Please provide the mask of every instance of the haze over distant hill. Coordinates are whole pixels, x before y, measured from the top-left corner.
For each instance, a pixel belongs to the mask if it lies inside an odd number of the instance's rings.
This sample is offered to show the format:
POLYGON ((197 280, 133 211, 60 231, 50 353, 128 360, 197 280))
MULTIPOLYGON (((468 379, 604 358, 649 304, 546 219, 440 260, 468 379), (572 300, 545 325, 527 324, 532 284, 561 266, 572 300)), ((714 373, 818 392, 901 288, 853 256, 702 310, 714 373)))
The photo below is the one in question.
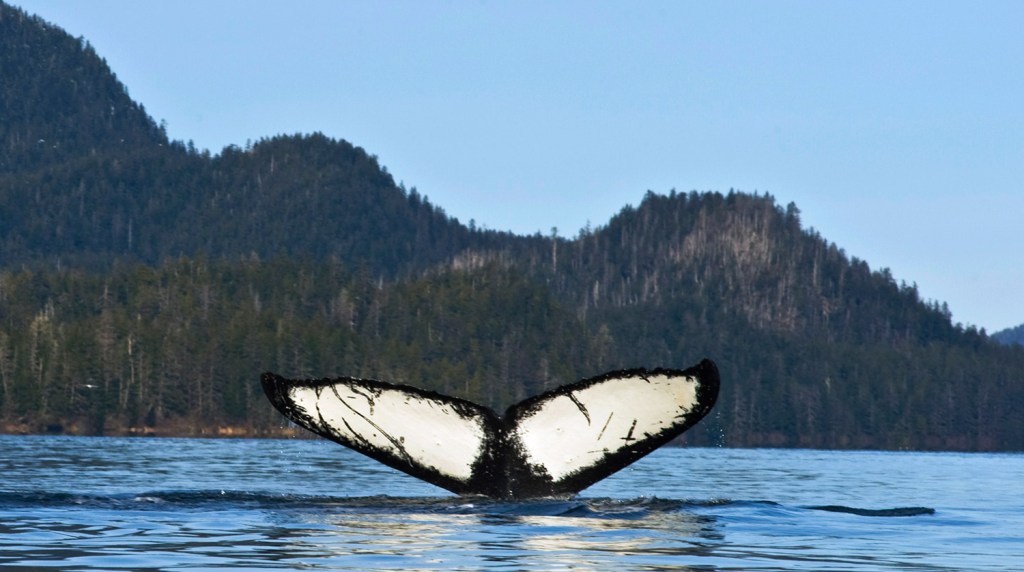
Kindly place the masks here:
POLYGON ((0 410, 0 422, 9 431, 40 431, 193 433, 218 431, 266 432, 280 423, 255 386, 262 370, 293 376, 353 375, 416 384, 500 407, 544 388, 626 366, 687 366, 706 356, 718 361, 724 384, 717 410, 686 438, 698 444, 1019 450, 1024 448, 1024 348, 1001 346, 976 329, 953 324, 945 304, 921 300, 914 285, 897 284, 886 270, 876 271, 802 225, 797 205, 779 206, 770 196, 735 193, 647 193, 639 204, 572 238, 488 232, 453 219, 415 190, 403 188, 366 150, 320 134, 277 136, 212 155, 168 139, 87 43, 16 9, 0 4, 0 410))
POLYGON ((1001 343, 1009 345, 1011 344, 1015 344, 1024 346, 1024 324, 1012 328, 1008 328, 992 334, 993 338, 1001 343))

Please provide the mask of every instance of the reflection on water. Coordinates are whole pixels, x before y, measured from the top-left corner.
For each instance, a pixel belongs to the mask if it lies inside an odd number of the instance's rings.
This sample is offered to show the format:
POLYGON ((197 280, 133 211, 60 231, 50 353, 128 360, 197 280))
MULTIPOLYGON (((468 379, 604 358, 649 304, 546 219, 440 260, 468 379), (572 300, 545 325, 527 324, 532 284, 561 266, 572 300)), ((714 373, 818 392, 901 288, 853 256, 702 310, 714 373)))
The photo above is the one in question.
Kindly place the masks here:
POLYGON ((345 511, 316 517, 315 524, 329 524, 333 534, 303 539, 300 544, 304 551, 319 549, 323 557, 330 555, 333 565, 342 567, 353 557, 362 555, 361 565, 391 568, 493 567, 497 564, 538 569, 559 569, 569 567, 605 567, 626 556, 633 565, 660 566, 665 559, 710 554, 709 547, 724 537, 715 528, 714 517, 688 512, 681 502, 643 499, 635 501, 610 500, 503 502, 480 500, 453 503, 451 499, 426 502, 392 502, 389 510, 383 512, 345 511))
POLYGON ((328 443, 312 441, 262 441, 0 437, 0 568, 63 570, 323 569, 550 570, 580 569, 805 570, 1015 570, 1024 557, 1024 508, 1015 495, 1024 479, 1023 456, 858 452, 665 449, 573 498, 515 502, 453 496, 328 443))
POLYGON ((151 492, 130 496, 74 495, 63 493, 0 493, 0 507, 8 520, 0 526, 0 566, 46 566, 50 568, 142 569, 167 566, 274 567, 324 566, 340 569, 469 569, 507 565, 513 568, 605 567, 624 557, 636 564, 661 567, 666 559, 709 555, 714 544, 724 539, 712 516, 691 512, 694 507, 680 501, 652 499, 624 500, 602 499, 511 502, 484 499, 364 497, 340 498, 205 492, 151 492))
POLYGON ((723 538, 722 534, 714 531, 713 517, 679 513, 640 521, 611 519, 588 521, 586 526, 567 526, 566 520, 556 517, 523 517, 524 534, 517 534, 524 548, 558 561, 579 563, 581 558, 595 564, 618 557, 628 557, 633 561, 643 561, 647 563, 667 557, 704 556, 711 554, 715 541, 723 538))

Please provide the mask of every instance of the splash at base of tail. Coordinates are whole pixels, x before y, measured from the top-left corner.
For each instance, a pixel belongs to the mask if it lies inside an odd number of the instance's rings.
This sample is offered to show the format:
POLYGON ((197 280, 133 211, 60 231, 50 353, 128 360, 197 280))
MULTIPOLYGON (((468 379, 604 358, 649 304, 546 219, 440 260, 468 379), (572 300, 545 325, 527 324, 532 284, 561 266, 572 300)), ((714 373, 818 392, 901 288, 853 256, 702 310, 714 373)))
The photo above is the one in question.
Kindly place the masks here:
POLYGON ((715 363, 706 359, 689 369, 636 369, 613 372, 557 388, 511 406, 502 417, 486 407, 465 400, 408 386, 351 378, 292 380, 267 372, 261 378, 263 389, 274 406, 289 419, 313 432, 351 448, 389 466, 457 494, 477 494, 497 498, 527 498, 572 495, 631 464, 691 428, 711 410, 719 393, 719 375, 715 363))

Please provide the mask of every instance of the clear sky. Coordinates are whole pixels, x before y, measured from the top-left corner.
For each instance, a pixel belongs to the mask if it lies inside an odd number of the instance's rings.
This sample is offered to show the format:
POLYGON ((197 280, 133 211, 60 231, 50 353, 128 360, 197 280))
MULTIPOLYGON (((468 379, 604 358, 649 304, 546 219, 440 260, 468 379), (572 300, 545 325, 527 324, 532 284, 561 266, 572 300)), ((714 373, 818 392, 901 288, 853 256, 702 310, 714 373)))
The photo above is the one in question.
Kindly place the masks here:
POLYGON ((1024 321, 1024 2, 865 1, 805 2, 395 1, 13 0, 14 4, 88 40, 155 119, 165 121, 170 136, 216 153, 226 146, 280 134, 320 132, 349 141, 376 155, 398 181, 417 189, 453 217, 492 229, 573 236, 585 225, 600 226, 627 204, 637 204, 647 190, 770 192, 782 205, 795 201, 805 224, 875 269, 889 267, 896 279, 917 284, 923 298, 948 302, 956 321, 995 331, 1024 321))

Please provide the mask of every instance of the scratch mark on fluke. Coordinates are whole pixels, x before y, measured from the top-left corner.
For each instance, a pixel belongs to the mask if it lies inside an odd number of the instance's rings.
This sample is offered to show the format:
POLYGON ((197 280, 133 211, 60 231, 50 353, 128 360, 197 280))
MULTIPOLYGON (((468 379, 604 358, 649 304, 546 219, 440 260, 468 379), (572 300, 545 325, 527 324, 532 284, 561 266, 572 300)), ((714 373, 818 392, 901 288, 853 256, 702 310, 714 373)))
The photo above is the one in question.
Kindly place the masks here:
POLYGON ((610 412, 599 434, 598 435, 597 440, 600 441, 603 436, 606 429, 611 421, 614 412, 610 412))
POLYGON ((687 369, 636 369, 612 372, 566 385, 510 406, 502 417, 486 407, 465 400, 409 386, 352 378, 291 380, 269 372, 262 375, 261 384, 271 403, 288 419, 309 430, 420 479, 459 494, 477 494, 500 498, 523 498, 572 495, 631 464, 691 428, 711 410, 719 393, 719 376, 715 363, 706 359, 687 369))
POLYGON ((590 424, 591 420, 587 409, 585 405, 570 391, 566 396, 574 403, 585 418, 588 424, 590 424))

